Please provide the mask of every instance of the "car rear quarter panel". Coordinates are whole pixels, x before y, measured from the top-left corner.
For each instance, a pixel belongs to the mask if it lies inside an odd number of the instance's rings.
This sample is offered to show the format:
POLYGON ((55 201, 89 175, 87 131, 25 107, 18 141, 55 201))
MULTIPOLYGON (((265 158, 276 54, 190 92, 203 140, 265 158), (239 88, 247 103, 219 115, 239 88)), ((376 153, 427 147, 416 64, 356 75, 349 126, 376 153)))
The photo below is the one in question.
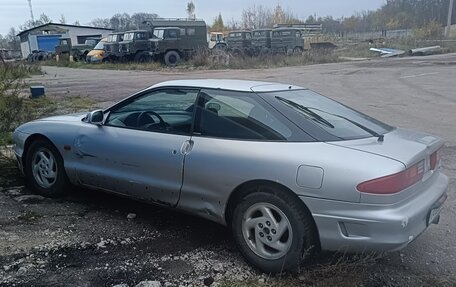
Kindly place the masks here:
POLYGON ((300 196, 329 199, 350 202, 359 202, 360 194, 356 189, 357 184, 367 180, 402 170, 405 166, 397 161, 376 155, 323 143, 261 142, 217 139, 213 138, 193 137, 194 145, 192 151, 186 156, 183 185, 179 207, 216 221, 224 223, 225 208, 231 194, 237 187, 246 182, 257 180, 271 181, 284 186, 300 196), (320 170, 323 178, 320 186, 314 181, 310 184, 298 183, 298 169, 302 166, 310 166, 320 170))

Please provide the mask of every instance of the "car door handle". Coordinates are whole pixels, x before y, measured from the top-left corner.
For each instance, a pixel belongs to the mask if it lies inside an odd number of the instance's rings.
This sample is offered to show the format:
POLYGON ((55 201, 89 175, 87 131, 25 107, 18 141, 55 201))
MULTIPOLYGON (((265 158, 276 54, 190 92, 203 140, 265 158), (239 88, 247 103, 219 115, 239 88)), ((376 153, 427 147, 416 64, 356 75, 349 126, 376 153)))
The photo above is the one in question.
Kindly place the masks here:
POLYGON ((191 140, 187 140, 185 141, 184 141, 181 147, 181 154, 185 155, 189 153, 190 153, 191 149, 192 150, 194 142, 191 140))

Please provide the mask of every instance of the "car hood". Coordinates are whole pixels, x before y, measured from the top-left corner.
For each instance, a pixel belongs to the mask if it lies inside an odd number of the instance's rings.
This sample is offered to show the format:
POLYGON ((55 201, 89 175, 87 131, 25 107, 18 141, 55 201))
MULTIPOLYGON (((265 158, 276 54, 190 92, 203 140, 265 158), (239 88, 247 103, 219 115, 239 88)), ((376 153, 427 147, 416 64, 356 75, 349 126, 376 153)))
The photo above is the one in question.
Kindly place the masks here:
POLYGON ((424 133, 412 131, 404 129, 397 129, 385 134, 383 141, 378 141, 378 138, 374 137, 363 139, 345 141, 335 142, 329 142, 331 144, 374 154, 393 159, 401 162, 408 167, 420 160, 425 158, 440 148, 443 144, 443 140, 435 136, 424 133))
POLYGON ((75 114, 63 115, 47 117, 45 118, 39 119, 36 121, 48 121, 67 122, 78 122, 82 120, 87 114, 88 113, 77 113, 75 114))

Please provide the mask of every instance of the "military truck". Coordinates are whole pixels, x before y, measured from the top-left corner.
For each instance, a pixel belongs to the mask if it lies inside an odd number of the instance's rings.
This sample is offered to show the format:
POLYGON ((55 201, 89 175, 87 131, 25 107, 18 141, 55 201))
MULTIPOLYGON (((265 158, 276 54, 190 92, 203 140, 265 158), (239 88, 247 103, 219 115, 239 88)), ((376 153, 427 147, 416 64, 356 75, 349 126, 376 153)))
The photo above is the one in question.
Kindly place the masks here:
POLYGON ((55 52, 59 57, 61 59, 72 56, 74 61, 85 60, 87 54, 100 42, 101 38, 90 37, 86 39, 84 44, 71 45, 71 38, 60 38, 58 44, 55 48, 55 52))
POLYGON ((252 32, 252 46, 256 55, 269 53, 271 49, 271 39, 272 29, 266 29, 268 28, 264 29, 260 29, 254 30, 252 32))
POLYGON ((118 60, 121 55, 120 56, 119 49, 119 44, 124 38, 124 32, 119 32, 117 33, 112 33, 108 34, 107 41, 108 42, 104 43, 105 55, 104 61, 108 61, 109 62, 118 60))
POLYGON ((273 30, 271 44, 273 52, 280 52, 289 54, 296 53, 301 53, 305 50, 316 49, 332 49, 337 47, 325 37, 322 32, 323 31, 322 24, 277 24, 273 30))
POLYGON ((285 53, 288 55, 295 53, 296 54, 304 52, 304 40, 302 31, 298 28, 289 28, 283 27, 285 28, 277 28, 272 30, 271 44, 271 48, 274 53, 285 53))
POLYGON ((154 20, 145 21, 143 26, 147 29, 130 31, 125 32, 123 41, 119 43, 119 53, 123 59, 132 60, 139 62, 144 62, 153 59, 160 60, 164 60, 165 64, 170 66, 174 66, 183 58, 187 58, 199 49, 207 49, 207 29, 206 24, 203 20, 160 19, 152 19, 154 20))
POLYGON ((130 31, 126 31, 123 37, 123 41, 119 42, 119 47, 117 55, 120 60, 142 62, 149 61, 150 57, 149 53, 151 49, 150 41, 149 40, 151 37, 150 31, 146 30, 134 30, 130 31))
POLYGON ((245 30, 239 30, 237 31, 233 31, 229 32, 228 36, 226 39, 228 50, 235 54, 243 54, 252 55, 254 51, 253 47, 252 46, 252 38, 251 31, 245 30))

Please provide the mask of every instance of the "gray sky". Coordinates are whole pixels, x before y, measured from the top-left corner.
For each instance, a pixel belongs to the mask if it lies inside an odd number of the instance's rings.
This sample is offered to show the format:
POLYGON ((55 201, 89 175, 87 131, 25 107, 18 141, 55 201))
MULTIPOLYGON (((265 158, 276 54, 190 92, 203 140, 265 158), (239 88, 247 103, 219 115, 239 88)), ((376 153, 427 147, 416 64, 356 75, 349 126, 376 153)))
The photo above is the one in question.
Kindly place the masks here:
MULTIPOLYGON (((189 0, 114 0, 108 1, 86 0, 32 0, 34 17, 38 18, 40 14, 45 13, 56 23, 61 14, 65 15, 67 23, 72 24, 77 20, 83 25, 95 18, 106 18, 118 13, 126 12, 130 14, 137 12, 145 12, 156 13, 162 17, 170 17, 179 18, 186 17, 185 9, 189 0)), ((225 22, 229 22, 231 19, 240 20, 243 9, 254 5, 262 5, 271 8, 278 4, 298 17, 304 19, 309 15, 315 13, 319 16, 331 15, 336 18, 343 16, 350 16, 354 13, 369 10, 375 10, 385 3, 385 0, 262 0, 231 0, 227 1, 213 0, 193 0, 196 8, 196 16, 205 20, 208 24, 212 23, 214 18, 221 12, 225 22)), ((0 34, 6 35, 11 27, 17 27, 30 19, 28 0, 0 0, 0 34)))

